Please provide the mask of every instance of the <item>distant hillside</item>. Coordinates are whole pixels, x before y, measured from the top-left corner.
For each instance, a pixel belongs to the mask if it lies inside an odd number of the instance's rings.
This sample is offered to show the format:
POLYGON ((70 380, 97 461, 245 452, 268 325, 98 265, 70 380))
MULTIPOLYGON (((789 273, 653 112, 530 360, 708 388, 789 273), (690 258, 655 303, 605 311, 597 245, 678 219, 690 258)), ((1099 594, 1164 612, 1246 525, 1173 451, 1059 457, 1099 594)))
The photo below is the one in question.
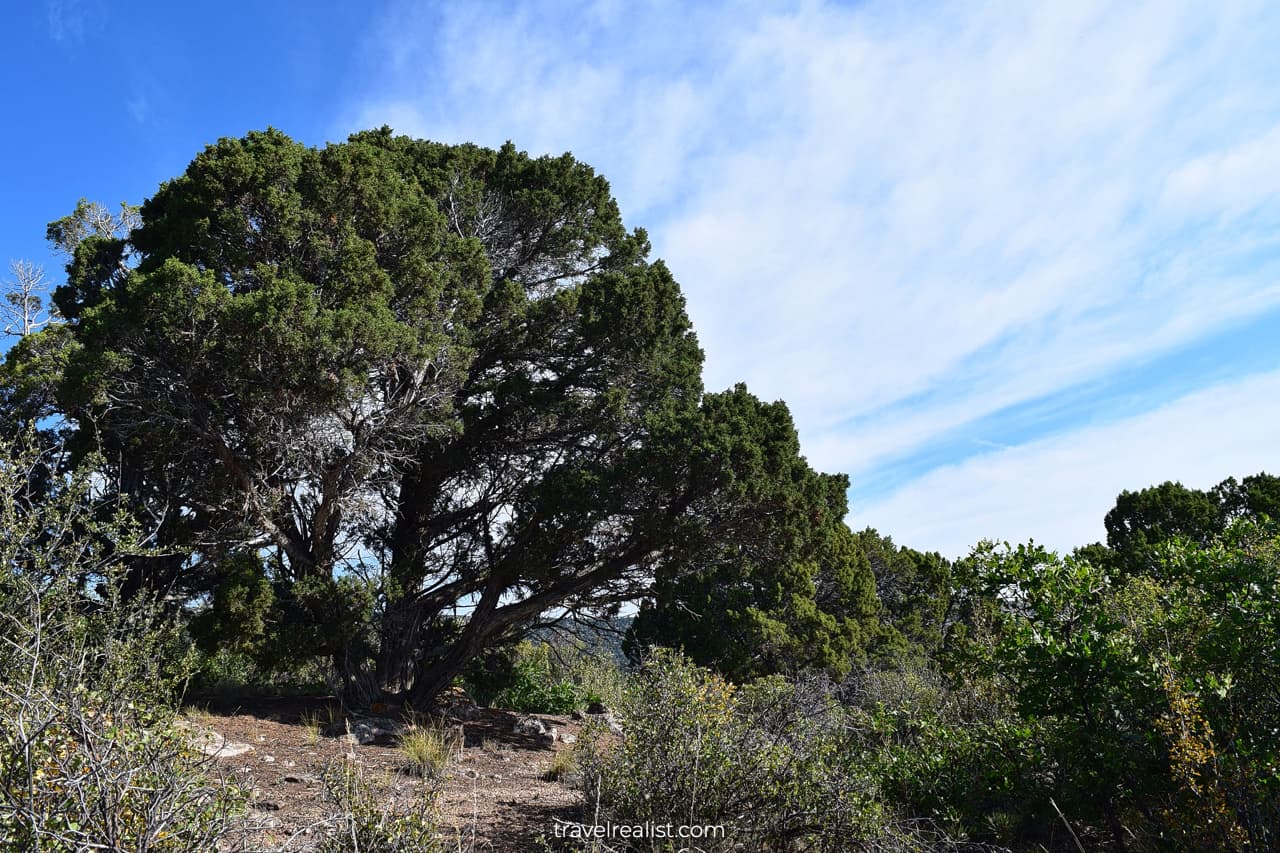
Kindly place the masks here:
POLYGON ((619 615, 608 620, 607 625, 598 627, 578 624, 554 628, 540 628, 531 633, 530 638, 549 642, 564 641, 568 635, 582 642, 587 650, 595 654, 610 656, 621 665, 627 665, 627 659, 622 649, 622 640, 634 620, 632 615, 619 615))

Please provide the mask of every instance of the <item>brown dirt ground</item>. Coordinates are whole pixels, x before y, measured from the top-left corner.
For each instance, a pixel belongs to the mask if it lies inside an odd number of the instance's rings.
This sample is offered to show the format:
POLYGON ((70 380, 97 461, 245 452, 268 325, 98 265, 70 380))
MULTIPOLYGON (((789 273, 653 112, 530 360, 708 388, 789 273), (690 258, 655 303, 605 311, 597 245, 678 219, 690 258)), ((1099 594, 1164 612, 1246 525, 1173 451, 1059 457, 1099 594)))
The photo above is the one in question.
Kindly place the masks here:
MULTIPOLYGON (((343 716, 331 696, 278 698, 221 698, 195 701, 185 714, 194 724, 255 748, 250 753, 216 759, 216 767, 253 790, 250 809, 234 837, 254 851, 300 851, 313 849, 333 823, 335 807, 326 796, 323 779, 326 769, 349 759, 350 751, 365 780, 374 788, 381 806, 404 809, 430 795, 430 784, 404 771, 405 761, 394 745, 350 746, 343 735, 315 735, 303 721, 311 714, 323 725, 333 717, 341 731, 343 716)), ((559 740, 553 744, 512 733, 517 712, 481 708, 476 719, 462 722, 465 744, 446 772, 437 804, 439 822, 452 850, 497 853, 540 850, 539 835, 551 836, 555 820, 573 820, 580 810, 582 796, 574 783, 542 779, 556 752, 573 749, 559 740)), ((534 715, 565 733, 580 734, 580 724, 567 716, 534 715)))

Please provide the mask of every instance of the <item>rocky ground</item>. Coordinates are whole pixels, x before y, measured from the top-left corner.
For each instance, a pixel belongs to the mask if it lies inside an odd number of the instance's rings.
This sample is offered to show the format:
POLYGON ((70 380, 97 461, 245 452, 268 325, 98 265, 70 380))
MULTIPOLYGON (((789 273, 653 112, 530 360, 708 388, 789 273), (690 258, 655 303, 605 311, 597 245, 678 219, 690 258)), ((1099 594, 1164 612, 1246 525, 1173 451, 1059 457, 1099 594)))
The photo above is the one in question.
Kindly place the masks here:
MULTIPOLYGON (((334 824, 335 805, 325 794, 325 773, 349 761, 358 769, 385 809, 406 810, 430 800, 432 784, 408 772, 393 729, 402 725, 403 715, 345 716, 329 697, 295 697, 287 698, 223 698, 194 703, 185 715, 203 749, 213 754, 215 767, 253 790, 251 808, 238 831, 237 840, 253 849, 299 851, 311 849, 334 824)), ((417 723, 443 725, 461 734, 461 744, 438 786, 437 819, 449 840, 448 849, 502 853, 543 849, 538 836, 551 837, 555 821, 576 819, 582 798, 574 780, 550 781, 544 778, 557 752, 570 750, 584 723, 569 716, 529 715, 494 709, 479 709, 462 704, 439 716, 417 719, 417 723)))

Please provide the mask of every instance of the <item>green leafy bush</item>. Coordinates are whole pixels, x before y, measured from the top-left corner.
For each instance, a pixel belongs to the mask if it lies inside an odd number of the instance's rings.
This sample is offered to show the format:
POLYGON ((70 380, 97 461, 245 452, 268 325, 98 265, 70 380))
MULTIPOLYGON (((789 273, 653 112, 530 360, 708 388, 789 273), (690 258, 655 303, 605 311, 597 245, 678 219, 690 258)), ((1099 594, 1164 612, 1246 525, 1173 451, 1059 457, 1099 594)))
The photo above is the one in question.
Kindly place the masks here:
POLYGON ((1038 728, 1019 719, 1008 697, 988 684, 973 681, 957 691, 938 670, 922 663, 891 669, 856 671, 837 688, 841 700, 849 710, 851 728, 857 731, 862 762, 884 801, 892 803, 900 818, 927 822, 948 838, 990 843, 1014 843, 1029 830, 1033 834, 1054 820, 1032 807, 1045 782, 1034 773, 1038 728))
POLYGON ((618 660, 613 657, 591 652, 583 649, 574 648, 562 653, 566 662, 564 668, 567 678, 576 686, 583 705, 598 703, 610 708, 620 707, 625 692, 626 676, 618 660))
MULTIPOLYGON (((878 797, 872 780, 860 769, 847 715, 828 690, 811 690, 779 678, 765 679, 740 690, 716 674, 696 666, 677 653, 656 649, 624 700, 624 739, 615 745, 598 727, 588 729, 577 751, 588 803, 600 802, 605 817, 635 823, 723 826, 725 837, 698 841, 703 850, 838 850, 891 835, 891 812, 878 797)), ((637 849, 665 850, 659 839, 637 849)))
POLYGON ((980 745, 1008 736, 1001 765, 1016 777, 1023 826, 1040 823, 1040 837, 1021 836, 1022 842, 1047 843, 1054 818, 1066 813, 1086 845, 1162 849, 1273 849, 1280 838, 1280 701, 1274 688, 1280 679, 1280 532, 1271 522, 1244 519, 1208 543, 1175 536, 1144 550, 1144 570, 1091 561, 1085 552, 1066 558, 1032 547, 979 549, 972 563, 971 589, 991 603, 989 627, 956 648, 958 693, 989 683, 1006 697, 1012 712, 1004 727, 972 727, 966 734, 980 745))
POLYGON ((552 681, 548 672, 532 664, 523 663, 516 666, 511 684, 496 695, 492 702, 493 706, 535 713, 568 713, 584 703, 575 685, 566 680, 552 681))
POLYGON ((457 681, 480 706, 491 706, 495 697, 512 684, 516 664, 519 657, 519 648, 515 644, 490 648, 473 657, 457 681))
POLYGON ((290 695, 324 693, 328 691, 333 672, 331 660, 320 657, 305 657, 290 661, 269 662, 257 660, 239 652, 221 648, 207 653, 196 648, 192 655, 192 674, 187 696, 208 696, 290 695))
POLYGON ((517 653, 507 685, 493 696, 489 703, 494 706, 534 713, 567 713, 586 704, 587 700, 583 689, 566 675, 559 675, 554 672, 550 646, 525 642, 517 646, 517 653))
POLYGON ((127 518, 93 502, 89 476, 79 473, 63 477, 47 456, 28 445, 0 445, 0 850, 76 851, 90 849, 189 851, 212 850, 243 801, 243 791, 216 778, 211 760, 198 754, 175 722, 174 702, 189 672, 180 632, 156 605, 139 596, 127 601, 120 593, 125 557, 146 553, 142 539, 127 518))
POLYGON ((406 808, 387 807, 365 780, 359 768, 351 763, 341 762, 330 767, 324 777, 326 795, 337 811, 334 827, 317 848, 320 853, 442 853, 446 849, 440 838, 435 813, 435 789, 424 790, 422 797, 406 808))

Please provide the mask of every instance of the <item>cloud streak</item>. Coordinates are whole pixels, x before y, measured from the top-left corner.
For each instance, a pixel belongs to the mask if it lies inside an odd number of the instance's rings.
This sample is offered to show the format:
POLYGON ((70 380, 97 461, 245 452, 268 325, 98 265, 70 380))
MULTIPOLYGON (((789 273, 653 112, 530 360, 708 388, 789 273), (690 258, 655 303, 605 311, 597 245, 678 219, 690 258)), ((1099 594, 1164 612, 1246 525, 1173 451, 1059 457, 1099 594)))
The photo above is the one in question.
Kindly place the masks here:
POLYGON ((1195 392, 1141 415, 974 457, 935 469, 849 518, 853 527, 874 526, 915 547, 940 551, 949 557, 963 556, 982 538, 1018 542, 1033 539, 1060 551, 1105 538, 1103 516, 1121 491, 1174 480, 1195 488, 1208 488, 1230 475, 1241 476, 1261 471, 1280 472, 1280 449, 1275 440, 1275 425, 1280 422, 1280 372, 1269 372, 1195 392), (945 503, 934 499, 946 494, 945 503))
MULTIPOLYGON (((344 130, 385 122, 414 135, 497 144, 509 138, 536 153, 572 150, 611 178, 628 220, 645 226, 683 285, 707 355, 708 384, 720 388, 743 378, 760 395, 789 401, 813 463, 867 478, 952 431, 1175 353, 1280 308, 1279 95, 1274 45, 1280 13, 1267 3, 1134 2, 899 4, 873 1, 850 6, 824 2, 699 5, 691 16, 683 4, 460 4, 426 12, 417 3, 393 7, 369 38, 372 73, 340 122, 344 130)), ((939 465, 993 459, 977 441, 939 465)), ((1237 352, 1236 375, 1264 369, 1237 352)), ((935 491, 929 499, 944 508, 953 498, 935 491)))
POLYGON ((84 39, 87 13, 82 0, 46 0, 45 7, 49 36, 55 41, 78 43, 84 39))

